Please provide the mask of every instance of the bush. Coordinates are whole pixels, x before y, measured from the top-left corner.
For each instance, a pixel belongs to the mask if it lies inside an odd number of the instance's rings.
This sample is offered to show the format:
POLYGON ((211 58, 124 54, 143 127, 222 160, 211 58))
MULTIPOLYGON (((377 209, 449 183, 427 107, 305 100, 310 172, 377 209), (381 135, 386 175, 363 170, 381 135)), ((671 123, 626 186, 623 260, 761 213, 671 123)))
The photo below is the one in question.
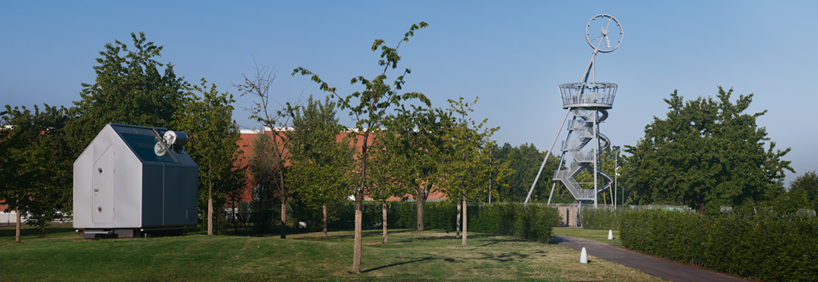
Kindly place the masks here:
POLYGON ((559 215, 556 209, 547 206, 515 204, 507 204, 502 203, 493 205, 479 204, 470 205, 468 209, 468 230, 478 232, 501 234, 521 237, 535 240, 541 242, 550 242, 552 227, 559 225, 559 215))
POLYGON ((579 213, 579 220, 583 228, 590 229, 610 229, 619 230, 619 217, 621 209, 616 210, 609 208, 600 208, 596 209, 586 208, 579 213))
MULTIPOLYGON (((475 203, 468 206, 468 231, 491 233, 517 236, 544 242, 550 242, 552 227, 558 226, 560 216, 555 208, 532 204, 527 207, 521 204, 496 204, 490 205, 475 203)), ((425 202, 424 221, 424 228, 429 229, 439 229, 451 231, 455 230, 457 217, 456 203, 452 201, 425 202)), ((388 228, 401 228, 416 229, 416 202, 388 202, 388 228)), ((328 223, 330 228, 339 229, 354 229, 355 202, 348 201, 341 205, 337 220, 328 223)), ((382 215, 380 202, 363 202, 363 228, 374 228, 380 226, 382 215)))
POLYGON ((631 249, 744 277, 769 281, 818 281, 818 221, 813 217, 790 215, 781 215, 768 211, 750 215, 730 213, 712 217, 703 217, 691 212, 645 210, 641 211, 622 211, 620 235, 624 246, 631 249))

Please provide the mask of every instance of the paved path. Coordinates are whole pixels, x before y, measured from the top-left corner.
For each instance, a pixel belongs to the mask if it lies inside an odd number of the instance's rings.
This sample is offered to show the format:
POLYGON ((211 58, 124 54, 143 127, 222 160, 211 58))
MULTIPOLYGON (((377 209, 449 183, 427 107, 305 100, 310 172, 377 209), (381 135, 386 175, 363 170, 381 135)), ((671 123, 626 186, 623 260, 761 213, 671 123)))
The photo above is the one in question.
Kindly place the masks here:
POLYGON ((580 251, 584 246, 588 254, 605 260, 621 264, 667 280, 674 281, 747 281, 743 279, 712 271, 666 260, 635 252, 622 248, 591 240, 567 236, 554 236, 553 242, 580 251))

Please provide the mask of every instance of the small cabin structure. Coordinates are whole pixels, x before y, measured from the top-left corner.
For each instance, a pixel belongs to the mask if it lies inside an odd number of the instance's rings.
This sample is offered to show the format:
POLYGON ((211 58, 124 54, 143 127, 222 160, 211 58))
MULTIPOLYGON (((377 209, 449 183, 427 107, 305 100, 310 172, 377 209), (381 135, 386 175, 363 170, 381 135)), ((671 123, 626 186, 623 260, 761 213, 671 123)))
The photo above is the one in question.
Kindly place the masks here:
POLYGON ((83 233, 83 238, 136 237, 160 233, 180 233, 183 229, 196 227, 198 215, 198 166, 184 150, 184 145, 188 139, 185 133, 159 128, 109 123, 99 133, 73 164, 73 191, 74 227, 83 233))

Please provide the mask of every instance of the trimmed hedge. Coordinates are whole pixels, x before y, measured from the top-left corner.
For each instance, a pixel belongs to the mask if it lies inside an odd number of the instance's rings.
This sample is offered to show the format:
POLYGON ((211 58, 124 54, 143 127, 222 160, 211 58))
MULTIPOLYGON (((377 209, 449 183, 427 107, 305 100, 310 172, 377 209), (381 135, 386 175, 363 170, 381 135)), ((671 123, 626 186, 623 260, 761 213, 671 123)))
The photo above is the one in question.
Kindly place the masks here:
POLYGON ((601 208, 597 209, 589 208, 583 208, 579 214, 579 220, 583 228, 588 229, 608 229, 619 230, 619 216, 622 210, 622 209, 601 208))
POLYGON ((560 216, 557 209, 550 207, 533 204, 526 206, 522 204, 505 204, 501 203, 492 205, 480 204, 476 204, 468 206, 468 231, 500 234, 516 236, 535 240, 539 242, 550 242, 552 236, 551 232, 553 227, 559 225, 560 216))
POLYGON ((787 215, 783 216, 768 212, 749 216, 730 214, 714 217, 702 217, 692 212, 682 211, 641 210, 641 211, 621 211, 620 235, 623 245, 630 249, 739 276, 768 281, 818 281, 818 220, 814 218, 787 215))
MULTIPOLYGON (((550 242, 552 227, 559 225, 560 217, 556 208, 531 204, 527 207, 521 204, 506 204, 502 203, 490 205, 475 203, 468 206, 468 231, 512 235, 544 242, 550 242)), ((452 201, 425 202, 424 215, 424 228, 429 229, 440 229, 450 231, 455 231, 457 216, 456 203, 452 201)), ((416 202, 389 202, 387 209, 387 223, 389 228, 403 228, 416 229, 416 202)), ((382 216, 381 211, 382 207, 380 202, 363 202, 363 227, 368 228, 375 228, 380 226, 382 216)), ((352 201, 344 204, 339 216, 339 219, 328 224, 330 228, 341 229, 354 229, 354 214, 355 206, 352 201)))

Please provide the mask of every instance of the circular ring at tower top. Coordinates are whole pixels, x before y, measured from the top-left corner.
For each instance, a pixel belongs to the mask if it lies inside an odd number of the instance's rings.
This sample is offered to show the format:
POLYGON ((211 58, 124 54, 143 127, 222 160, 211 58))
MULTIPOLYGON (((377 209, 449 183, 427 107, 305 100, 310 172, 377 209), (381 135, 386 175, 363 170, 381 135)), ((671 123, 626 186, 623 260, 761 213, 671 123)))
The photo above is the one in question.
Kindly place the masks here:
POLYGON ((600 14, 593 17, 587 24, 585 32, 587 41, 591 47, 603 53, 611 52, 618 48, 622 41, 624 36, 621 24, 612 16, 605 14, 600 14))

